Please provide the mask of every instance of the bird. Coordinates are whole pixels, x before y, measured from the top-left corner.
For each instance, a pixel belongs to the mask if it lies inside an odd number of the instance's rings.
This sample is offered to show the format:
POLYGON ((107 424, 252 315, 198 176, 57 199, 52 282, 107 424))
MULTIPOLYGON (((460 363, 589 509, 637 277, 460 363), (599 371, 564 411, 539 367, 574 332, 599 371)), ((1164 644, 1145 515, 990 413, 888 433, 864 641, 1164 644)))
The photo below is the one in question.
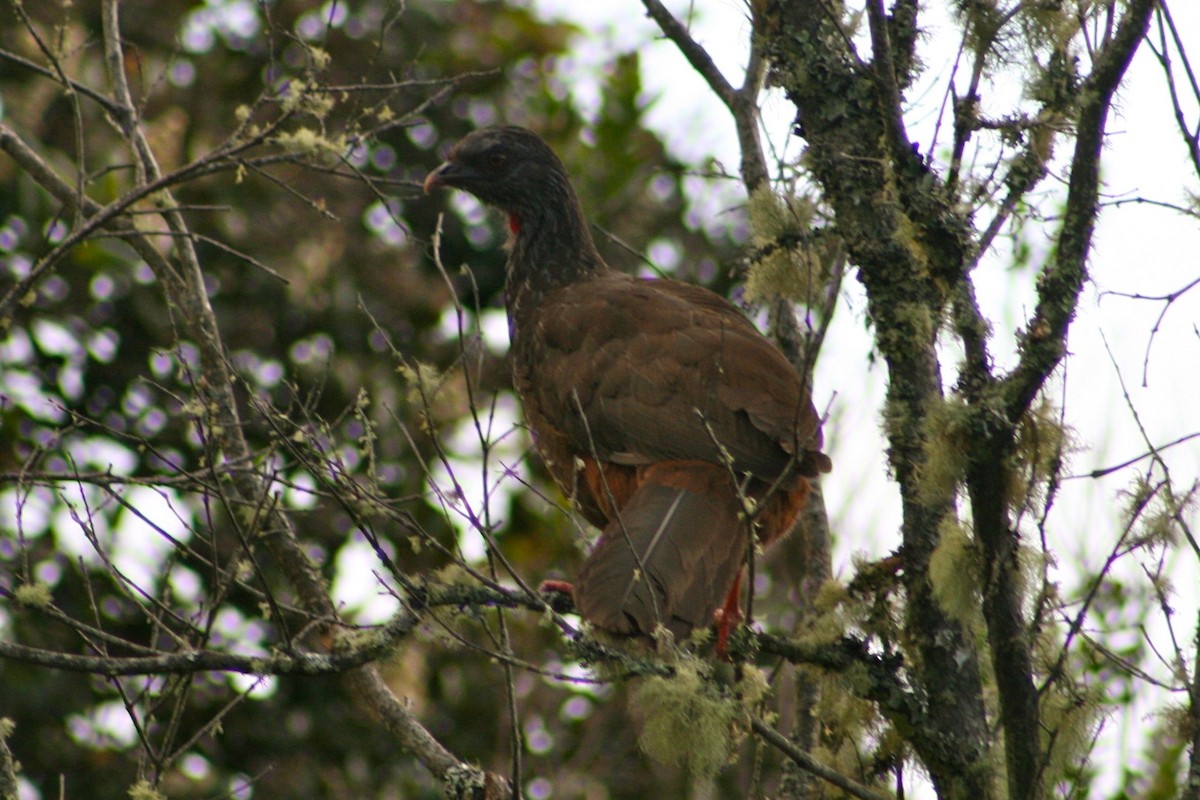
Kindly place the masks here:
POLYGON ((509 232, 504 290, 514 388, 537 450, 560 490, 601 533, 572 584, 550 581, 545 587, 571 592, 576 610, 592 627, 616 636, 660 638, 665 629, 678 642, 717 623, 720 648, 741 616, 741 576, 754 542, 764 547, 788 533, 807 502, 811 481, 832 468, 823 446, 822 423, 802 375, 733 303, 708 289, 672 279, 637 278, 609 266, 598 251, 568 173, 551 147, 535 133, 517 125, 478 128, 456 143, 422 185, 427 194, 444 187, 464 191, 506 214, 509 232))

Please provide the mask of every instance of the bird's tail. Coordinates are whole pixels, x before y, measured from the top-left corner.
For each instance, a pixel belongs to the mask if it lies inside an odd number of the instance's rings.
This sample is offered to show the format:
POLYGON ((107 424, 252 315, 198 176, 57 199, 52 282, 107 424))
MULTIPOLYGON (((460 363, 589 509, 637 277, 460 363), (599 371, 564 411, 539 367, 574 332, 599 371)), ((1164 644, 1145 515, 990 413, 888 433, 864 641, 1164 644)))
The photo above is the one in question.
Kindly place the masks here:
POLYGON ((653 634, 660 623, 682 640, 695 628, 711 625, 714 612, 723 604, 743 564, 749 529, 738 492, 726 468, 719 465, 693 461, 660 462, 641 468, 637 488, 606 528, 582 569, 574 588, 576 606, 586 621, 601 629, 621 635, 653 634))

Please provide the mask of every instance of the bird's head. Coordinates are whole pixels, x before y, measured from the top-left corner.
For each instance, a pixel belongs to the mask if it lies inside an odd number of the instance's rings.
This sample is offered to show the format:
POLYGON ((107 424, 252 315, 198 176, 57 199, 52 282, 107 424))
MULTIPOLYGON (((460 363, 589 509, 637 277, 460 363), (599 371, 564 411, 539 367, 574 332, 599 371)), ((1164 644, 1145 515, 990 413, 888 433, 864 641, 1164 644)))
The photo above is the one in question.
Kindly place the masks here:
POLYGON ((482 201, 519 217, 538 210, 538 206, 561 200, 563 192, 571 193, 564 166, 548 145, 536 133, 517 126, 502 126, 481 129, 466 136, 450 150, 445 162, 427 176, 423 186, 427 193, 439 187, 451 187, 471 193, 482 201))

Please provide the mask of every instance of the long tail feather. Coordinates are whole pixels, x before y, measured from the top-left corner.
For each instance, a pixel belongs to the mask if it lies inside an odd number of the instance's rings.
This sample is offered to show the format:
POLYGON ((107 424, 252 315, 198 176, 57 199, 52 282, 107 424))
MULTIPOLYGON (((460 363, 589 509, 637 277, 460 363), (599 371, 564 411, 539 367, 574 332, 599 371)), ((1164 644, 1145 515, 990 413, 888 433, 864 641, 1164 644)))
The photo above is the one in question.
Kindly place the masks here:
POLYGON ((575 583, 575 601, 584 618, 601 629, 620 634, 651 634, 661 623, 678 638, 687 637, 694 628, 711 625, 714 612, 721 606, 741 567, 747 540, 746 522, 739 518, 740 502, 727 471, 719 465, 696 462, 666 462, 646 467, 639 486, 617 516, 609 523, 575 583))

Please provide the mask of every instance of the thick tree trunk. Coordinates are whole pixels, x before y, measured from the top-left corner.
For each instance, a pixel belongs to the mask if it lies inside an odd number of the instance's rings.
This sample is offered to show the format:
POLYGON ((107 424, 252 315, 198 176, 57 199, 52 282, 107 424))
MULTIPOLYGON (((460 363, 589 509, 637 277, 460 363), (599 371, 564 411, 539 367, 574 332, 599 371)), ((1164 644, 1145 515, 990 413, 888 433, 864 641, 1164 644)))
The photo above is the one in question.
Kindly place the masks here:
POLYGON ((808 143, 807 162, 834 211, 837 225, 869 295, 869 309, 889 375, 887 408, 890 463, 902 494, 905 587, 908 595, 906 629, 915 652, 911 664, 918 687, 924 687, 925 714, 912 742, 942 797, 994 797, 985 763, 990 746, 977 654, 969 634, 936 604, 927 569, 942 521, 954 510, 950 494, 932 498, 917 487, 925 456, 923 432, 926 416, 943 398, 935 346, 935 321, 955 275, 961 275, 970 240, 969 226, 935 196, 927 169, 904 143, 897 89, 908 77, 892 68, 912 62, 904 55, 913 36, 900 33, 891 37, 904 51, 892 50, 887 66, 876 69, 860 61, 835 21, 840 11, 824 2, 773 3, 766 14, 764 47, 775 68, 774 77, 797 107, 796 130, 808 143), (885 71, 892 81, 878 78, 885 71))

